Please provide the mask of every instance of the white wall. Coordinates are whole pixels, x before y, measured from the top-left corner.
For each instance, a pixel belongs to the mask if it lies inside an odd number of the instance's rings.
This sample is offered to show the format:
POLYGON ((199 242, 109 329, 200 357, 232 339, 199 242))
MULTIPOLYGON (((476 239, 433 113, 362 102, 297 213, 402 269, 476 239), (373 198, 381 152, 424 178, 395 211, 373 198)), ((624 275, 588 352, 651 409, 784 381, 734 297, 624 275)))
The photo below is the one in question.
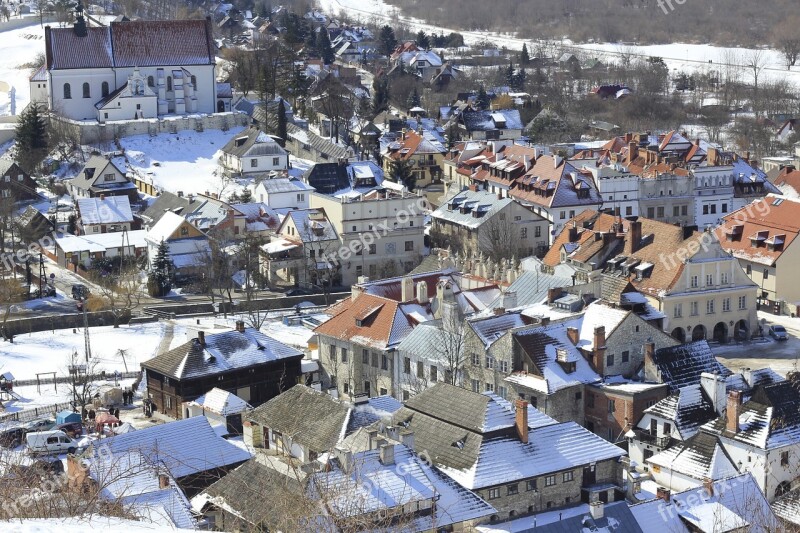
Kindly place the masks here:
POLYGON ((116 98, 112 103, 112 105, 98 111, 97 115, 98 121, 103 122, 109 120, 113 121, 118 120, 129 120, 137 118, 153 118, 157 117, 157 97, 151 96, 149 97, 134 97, 116 98), (139 104, 139 109, 136 108, 139 104))

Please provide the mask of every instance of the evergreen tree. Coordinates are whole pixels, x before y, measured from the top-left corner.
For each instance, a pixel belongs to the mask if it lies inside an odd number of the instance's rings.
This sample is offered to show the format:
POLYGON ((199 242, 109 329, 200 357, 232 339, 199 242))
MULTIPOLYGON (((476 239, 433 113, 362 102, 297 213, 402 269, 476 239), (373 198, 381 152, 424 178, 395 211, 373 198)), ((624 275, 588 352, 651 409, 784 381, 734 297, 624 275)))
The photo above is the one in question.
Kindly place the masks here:
POLYGON ((515 70, 512 62, 509 62, 509 65, 506 70, 505 79, 505 84, 510 87, 514 86, 515 78, 515 70))
POLYGON ((392 162, 391 167, 391 173, 395 182, 403 185, 410 191, 414 190, 416 182, 416 175, 412 170, 411 162, 409 160, 399 159, 392 162))
POLYGON ((316 45, 318 53, 324 64, 329 65, 335 61, 335 54, 329 38, 328 31, 324 28, 320 28, 317 37, 316 45))
POLYGON ((417 46, 421 49, 425 50, 429 50, 431 46, 431 42, 427 34, 421 29, 416 36, 416 40, 417 46))
POLYGON ((319 54, 317 50, 317 38, 316 31, 310 31, 307 35, 305 41, 305 50, 308 55, 315 56, 319 54))
POLYGON ((528 51, 527 46, 524 42, 523 45, 520 55, 520 61, 521 65, 528 65, 530 62, 530 57, 528 51))
POLYGON ((244 188, 242 192, 239 196, 239 203, 248 203, 252 202, 253 199, 252 192, 249 188, 244 188))
POLYGON ((388 109, 389 101, 389 81, 387 76, 376 76, 373 81, 372 110, 375 115, 376 115, 383 111, 388 109))
POLYGON ((478 93, 476 99, 476 104, 479 108, 484 110, 489 108, 490 104, 490 99, 483 86, 484 85, 480 85, 478 93))
POLYGON ((384 25, 380 30, 378 40, 380 53, 385 56, 390 56, 394 50, 397 44, 397 40, 393 28, 388 25, 384 25))
POLYGON ((280 98, 278 106, 277 115, 277 136, 283 140, 282 146, 285 145, 285 141, 288 137, 286 111, 283 98, 280 98))
POLYGON ((17 153, 17 159, 20 165, 28 172, 32 172, 35 167, 45 155, 47 147, 47 131, 44 118, 41 113, 38 105, 32 104, 27 107, 20 116, 15 130, 15 134, 17 153))
POLYGON ((173 263, 169 256, 169 249, 167 244, 162 240, 158 247, 157 254, 153 261, 148 277, 148 293, 154 297, 162 297, 169 293, 172 287, 172 281, 173 263))
POLYGON ((418 92, 416 87, 414 87, 413 92, 409 96, 407 100, 407 107, 409 110, 415 107, 420 106, 421 102, 418 92))

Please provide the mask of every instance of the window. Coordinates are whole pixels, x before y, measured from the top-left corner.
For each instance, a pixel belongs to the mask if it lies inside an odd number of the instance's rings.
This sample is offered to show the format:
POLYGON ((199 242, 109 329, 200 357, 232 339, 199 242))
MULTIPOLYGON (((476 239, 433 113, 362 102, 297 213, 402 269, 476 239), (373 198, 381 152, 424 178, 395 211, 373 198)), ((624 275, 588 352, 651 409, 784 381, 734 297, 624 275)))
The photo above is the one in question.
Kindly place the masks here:
POLYGON ((424 378, 424 363, 420 361, 417 362, 417 367, 416 374, 418 378, 424 378))
POLYGON ((473 353, 471 357, 471 359, 472 365, 476 366, 480 366, 481 364, 481 359, 479 354, 475 353, 473 353))
POLYGON ((520 238, 523 239, 527 239, 528 237, 528 228, 526 227, 522 227, 520 231, 520 238))
POLYGON ((690 315, 692 316, 696 316, 699 314, 698 309, 698 302, 695 301, 690 303, 690 315))
POLYGON ((763 279, 765 280, 769 278, 769 271, 766 267, 763 271, 763 279))
POLYGON ((630 206, 626 206, 625 211, 626 216, 632 216, 632 207, 630 206))
POLYGON ((698 287, 698 276, 691 276, 691 287, 694 288, 698 287))
POLYGON ((592 408, 596 407, 595 406, 595 395, 589 392, 586 399, 587 403, 587 407, 592 408))
POLYGON ((724 284, 723 285, 728 283, 728 274, 723 272, 723 273, 720 274, 720 284, 724 284))
POLYGON ((746 296, 739 296, 738 301, 738 306, 739 310, 744 310, 746 307, 746 296))
POLYGON ((670 436, 671 434, 671 424, 669 423, 664 423, 663 426, 663 436, 670 436))
POLYGON ((167 76, 167 91, 171 91, 173 90, 172 83, 172 78, 171 76, 167 76))
POLYGON ((714 301, 715 300, 707 300, 707 314, 712 314, 715 312, 714 301))
POLYGON ((515 495, 519 493, 519 488, 518 484, 510 484, 512 485, 507 485, 507 495, 515 495))
POLYGON ((487 369, 493 369, 494 367, 494 358, 490 356, 487 355, 485 359, 485 364, 487 369))
POLYGON ((535 479, 531 480, 527 480, 526 483, 526 491, 532 491, 537 489, 537 483, 535 479))
POLYGON ((414 242, 412 241, 405 241, 405 251, 413 251, 414 249, 414 242))
POLYGON ((256 158, 252 158, 250 161, 250 164, 251 168, 255 168, 258 166, 258 162, 256 158))
POLYGON ((65 83, 63 86, 63 98, 66 99, 71 99, 71 87, 69 83, 65 83))
POLYGON ((403 366, 405 375, 406 374, 410 374, 411 370, 411 362, 410 358, 406 357, 404 359, 404 366, 403 366))
POLYGON ((606 359, 606 365, 609 367, 614 366, 614 354, 607 354, 606 359))
POLYGON ((570 210, 569 213, 569 217, 570 219, 575 217, 575 212, 574 210, 570 210))
POLYGON ((196 80, 196 76, 192 74, 190 78, 192 86, 196 88, 197 84, 196 80))
POLYGON ((490 383, 486 383, 485 386, 485 391, 488 392, 494 392, 494 384, 490 383))
POLYGON ((90 86, 88 82, 84 82, 82 86, 83 98, 89 98, 91 97, 90 90, 90 86))
POLYGON ((545 485, 546 487, 553 486, 556 484, 556 476, 554 475, 549 475, 545 477, 545 485))
POLYGON ((648 207, 647 210, 647 218, 654 218, 655 214, 655 209, 652 207, 648 207))
POLYGON ((369 247, 369 253, 370 255, 374 255, 377 253, 376 244, 370 244, 369 247))
POLYGON ((712 214, 716 214, 716 204, 711 204, 710 207, 710 213, 712 214))
POLYGON ((574 477, 574 472, 572 471, 567 471, 569 472, 564 472, 562 475, 562 481, 564 482, 568 482, 573 481, 574 477))
POLYGON ((707 274, 706 277, 706 286, 713 286, 713 275, 711 274, 707 274))
POLYGON ((498 488, 490 488, 488 491, 488 498, 489 500, 496 499, 500 497, 500 489, 498 488))
POLYGON ((410 395, 409 391, 403 389, 402 394, 403 401, 405 401, 409 400, 410 396, 410 395))
POLYGON ((101 96, 106 98, 109 94, 109 86, 108 82, 104 81, 103 81, 101 85, 101 96))
POLYGON ((502 398, 506 398, 507 396, 507 388, 503 386, 498 386, 498 389, 497 394, 502 398))
POLYGON ((182 226, 180 230, 180 234, 183 236, 189 235, 188 234, 189 232, 188 227, 184 226, 182 226))
POLYGON ((114 182, 115 180, 115 175, 112 173, 107 173, 109 174, 104 174, 103 178, 104 182, 114 182))
POLYGON ((622 362, 625 363, 629 362, 629 351, 625 350, 627 351, 623 351, 621 357, 622 362))
POLYGON ((371 359, 371 366, 375 368, 378 368, 379 366, 379 359, 378 354, 374 353, 373 352, 371 359))
POLYGON ((136 109, 139 110, 141 110, 141 104, 136 103, 138 104, 136 104, 136 109))
POLYGON ((673 209, 673 216, 677 217, 678 216, 680 215, 680 207, 678 206, 674 206, 673 209))
POLYGON ((382 354, 381 359, 381 369, 387 371, 389 370, 390 364, 388 356, 386 354, 382 354))
POLYGON ((536 225, 534 229, 534 237, 537 238, 541 237, 541 226, 536 225))
POLYGON ((721 206, 721 212, 723 213, 727 213, 727 203, 722 203, 721 206))
POLYGON ((272 162, 273 166, 279 166, 280 164, 280 158, 278 157, 274 157, 272 162))
POLYGON ((616 412, 615 401, 614 399, 609 399, 608 402, 608 414, 612 414, 616 412))
POLYGON ((746 267, 746 273, 749 277, 752 273, 752 266, 748 264, 746 267))
POLYGON ((688 214, 688 206, 684 205, 685 206, 681 206, 681 215, 683 216, 687 216, 688 214))
POLYGON ((341 348, 341 361, 342 363, 346 363, 348 359, 348 353, 346 348, 341 348))
POLYGON ((663 206, 659 206, 658 208, 657 206, 657 218, 663 218, 664 216, 664 208, 663 206))
POLYGON ((781 465, 784 466, 788 466, 789 464, 789 451, 785 451, 781 453, 781 465))
POLYGON ((724 298, 722 302, 722 311, 725 312, 729 312, 731 309, 731 303, 730 298, 724 298))
POLYGON ((356 277, 359 277, 363 275, 363 268, 361 265, 357 265, 355 271, 356 277))
POLYGON ((564 220, 566 217, 566 213, 563 211, 561 211, 560 214, 560 219, 564 220))
POLYGON ((710 214, 709 213, 709 206, 707 205, 703 205, 703 209, 702 210, 704 215, 710 214))
POLYGON ((438 381, 438 369, 435 365, 431 365, 430 370, 430 381, 434 382, 438 381))
POLYGON ((154 77, 152 75, 147 77, 147 83, 149 87, 155 87, 154 81, 154 77))
POLYGON ((682 317, 682 305, 683 304, 679 303, 674 306, 673 314, 674 318, 678 318, 682 317))
POLYGON ((498 365, 500 372, 507 373, 509 372, 509 362, 507 361, 500 361, 499 360, 498 365))
POLYGON ((472 391, 476 393, 480 393, 480 383, 477 379, 472 379, 471 382, 472 391))

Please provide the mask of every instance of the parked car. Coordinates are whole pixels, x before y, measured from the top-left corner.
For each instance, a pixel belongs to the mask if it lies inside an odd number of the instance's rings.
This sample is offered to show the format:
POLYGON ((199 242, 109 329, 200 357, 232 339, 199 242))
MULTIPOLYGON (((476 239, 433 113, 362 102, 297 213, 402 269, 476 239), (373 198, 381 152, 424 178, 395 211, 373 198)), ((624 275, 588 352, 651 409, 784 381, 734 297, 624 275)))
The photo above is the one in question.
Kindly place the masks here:
POLYGON ((73 438, 82 435, 84 430, 83 425, 79 422, 69 422, 71 423, 66 423, 55 426, 53 429, 63 431, 73 438))
POLYGON ((302 296, 311 294, 311 291, 305 290, 307 289, 298 288, 288 289, 285 293, 284 292, 285 296, 302 296))
POLYGON ((25 434, 25 430, 21 427, 9 429, 0 432, 0 446, 10 448, 14 448, 22 444, 25 434))
POLYGON ((49 430, 55 425, 55 421, 51 419, 47 418, 43 418, 34 420, 23 425, 23 428, 26 433, 31 432, 35 432, 40 431, 49 430))
POLYGON ((788 336, 787 332, 783 326, 779 325, 771 325, 768 332, 770 336, 779 341, 784 341, 788 340, 788 336))
POLYGON ((33 454, 53 454, 68 453, 73 454, 77 449, 77 443, 63 431, 59 430, 51 430, 49 431, 31 432, 26 435, 26 443, 29 452, 33 454))

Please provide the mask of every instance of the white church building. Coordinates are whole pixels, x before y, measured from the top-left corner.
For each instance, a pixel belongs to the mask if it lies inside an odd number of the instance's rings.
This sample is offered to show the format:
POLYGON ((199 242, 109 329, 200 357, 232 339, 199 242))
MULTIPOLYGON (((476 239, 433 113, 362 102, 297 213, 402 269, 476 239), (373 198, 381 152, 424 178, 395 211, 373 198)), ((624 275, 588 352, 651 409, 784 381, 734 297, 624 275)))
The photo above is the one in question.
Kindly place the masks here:
POLYGON ((107 27, 87 27, 79 4, 74 28, 45 28, 45 71, 30 81, 46 88, 48 107, 57 114, 74 120, 111 121, 153 118, 169 115, 210 114, 224 108, 224 103, 216 98, 215 51, 210 20, 140 21, 111 22, 107 27))

